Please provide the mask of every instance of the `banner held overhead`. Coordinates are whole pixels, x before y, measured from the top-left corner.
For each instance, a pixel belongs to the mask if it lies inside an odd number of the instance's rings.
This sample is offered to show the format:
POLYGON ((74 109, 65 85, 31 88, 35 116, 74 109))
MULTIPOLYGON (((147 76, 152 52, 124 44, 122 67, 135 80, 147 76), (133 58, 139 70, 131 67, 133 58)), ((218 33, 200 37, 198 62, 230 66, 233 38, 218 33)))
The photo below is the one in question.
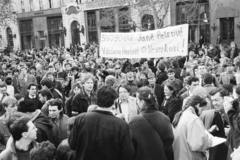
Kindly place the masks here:
POLYGON ((144 32, 124 33, 101 33, 100 52, 101 57, 124 58, 148 58, 167 57, 182 56, 186 56, 188 51, 188 31, 189 27, 187 23, 183 25, 180 25, 156 30, 144 32))

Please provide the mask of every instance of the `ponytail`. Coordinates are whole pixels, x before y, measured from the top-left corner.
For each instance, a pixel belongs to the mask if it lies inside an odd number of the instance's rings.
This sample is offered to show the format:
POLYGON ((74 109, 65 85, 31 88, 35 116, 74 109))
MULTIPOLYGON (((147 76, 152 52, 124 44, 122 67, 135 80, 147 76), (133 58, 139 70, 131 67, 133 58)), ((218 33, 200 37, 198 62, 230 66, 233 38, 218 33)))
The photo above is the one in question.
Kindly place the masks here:
POLYGON ((186 103, 183 110, 179 112, 176 114, 172 123, 174 128, 177 126, 182 115, 182 114, 187 108, 192 107, 193 107, 196 113, 198 114, 198 108, 197 110, 196 105, 198 105, 199 103, 200 107, 201 107, 205 106, 207 103, 204 98, 203 100, 200 96, 195 95, 191 97, 190 98, 186 103))

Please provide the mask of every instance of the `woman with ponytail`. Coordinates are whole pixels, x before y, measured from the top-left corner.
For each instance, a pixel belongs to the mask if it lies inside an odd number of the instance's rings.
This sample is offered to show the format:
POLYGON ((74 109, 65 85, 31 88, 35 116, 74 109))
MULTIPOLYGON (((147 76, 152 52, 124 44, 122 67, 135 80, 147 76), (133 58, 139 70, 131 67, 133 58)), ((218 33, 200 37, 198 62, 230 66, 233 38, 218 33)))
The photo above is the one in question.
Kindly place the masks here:
POLYGON ((132 118, 129 123, 130 132, 131 136, 135 149, 135 154, 133 160, 173 160, 172 144, 174 140, 174 137, 171 124, 169 118, 158 110, 158 106, 156 102, 154 97, 153 90, 147 87, 141 87, 136 94, 137 98, 137 104, 140 110, 140 114, 132 118))
POLYGON ((198 95, 195 95, 190 97, 190 98, 186 103, 183 110, 177 113, 175 116, 173 123, 174 128, 175 128, 174 132, 175 138, 173 145, 174 155, 174 159, 177 160, 206 160, 207 158, 205 154, 204 155, 204 151, 210 147, 211 143, 211 142, 208 137, 204 127, 203 123, 198 116, 199 116, 199 112, 201 107, 205 106, 208 103, 198 95))

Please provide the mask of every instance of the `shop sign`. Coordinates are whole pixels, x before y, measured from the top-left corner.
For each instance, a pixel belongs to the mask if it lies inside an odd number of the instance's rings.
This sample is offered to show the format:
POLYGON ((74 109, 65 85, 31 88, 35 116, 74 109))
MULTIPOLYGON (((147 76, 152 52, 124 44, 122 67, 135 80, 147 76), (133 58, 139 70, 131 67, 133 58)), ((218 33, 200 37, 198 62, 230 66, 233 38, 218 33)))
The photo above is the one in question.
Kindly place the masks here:
POLYGON ((85 2, 85 10, 91 10, 103 8, 108 8, 120 6, 127 5, 129 1, 130 0, 97 0, 95 1, 89 2, 85 2))

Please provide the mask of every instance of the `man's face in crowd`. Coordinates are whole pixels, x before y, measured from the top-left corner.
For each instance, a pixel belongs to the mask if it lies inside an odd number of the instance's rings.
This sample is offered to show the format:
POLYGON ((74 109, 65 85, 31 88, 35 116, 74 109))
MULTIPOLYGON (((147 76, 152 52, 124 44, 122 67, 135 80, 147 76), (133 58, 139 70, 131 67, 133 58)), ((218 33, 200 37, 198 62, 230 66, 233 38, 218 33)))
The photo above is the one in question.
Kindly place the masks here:
POLYGON ((120 72, 121 70, 121 66, 117 64, 116 66, 115 64, 115 68, 116 72, 120 72))
POLYGON ((38 130, 35 125, 34 125, 32 121, 30 121, 27 123, 28 129, 28 131, 23 133, 25 139, 27 139, 32 140, 32 141, 37 139, 37 130, 38 130))
POLYGON ((35 75, 36 74, 36 70, 35 69, 31 69, 30 72, 31 75, 35 75))
POLYGON ((202 74, 206 73, 206 67, 204 66, 199 66, 198 69, 198 73, 202 75, 202 74))
POLYGON ((2 87, 1 86, 0 91, 3 95, 6 95, 7 93, 7 88, 6 87, 2 87))
POLYGON ((65 66, 66 71, 70 71, 71 69, 71 65, 68 64, 66 65, 65 66))
POLYGON ((148 63, 149 62, 145 61, 142 66, 144 70, 145 69, 148 67, 148 63))
POLYGON ((60 69, 60 64, 58 63, 55 64, 55 68, 58 72, 60 69))
POLYGON ((79 87, 75 87, 73 90, 73 91, 76 96, 79 92, 80 94, 81 89, 79 87))
POLYGON ((156 81, 156 78, 154 77, 149 77, 149 79, 148 80, 150 85, 154 85, 156 81))
POLYGON ((28 89, 29 95, 34 96, 36 95, 37 91, 37 87, 35 86, 31 86, 29 90, 28 89))
POLYGON ((78 74, 78 71, 77 70, 73 70, 72 73, 74 76, 78 74))
POLYGON ((190 91, 194 91, 192 90, 195 89, 198 85, 199 87, 199 81, 193 82, 195 81, 193 81, 190 86, 190 91))
POLYGON ((128 72, 126 75, 128 81, 130 82, 134 81, 134 73, 132 72, 128 72))
POLYGON ((54 81, 54 77, 53 74, 48 74, 47 78, 48 78, 52 81, 54 81))
POLYGON ((226 71, 230 72, 233 71, 233 66, 232 65, 228 65, 226 68, 226 71))
POLYGON ((58 108, 58 106, 51 106, 50 104, 49 109, 49 118, 50 116, 53 120, 54 119, 59 117, 61 109, 60 111, 58 108))
POLYGON ((91 78, 89 79, 84 83, 84 87, 86 91, 92 91, 93 89, 94 83, 92 79, 91 78))
POLYGON ((173 80, 175 77, 175 73, 173 72, 171 72, 167 74, 170 80, 173 80))
POLYGON ((25 75, 27 74, 27 69, 26 68, 22 68, 21 71, 22 74, 25 75))
POLYGON ((90 68, 90 64, 89 63, 85 63, 85 67, 88 68, 90 68))
POLYGON ((41 102, 41 103, 45 104, 47 100, 47 99, 46 95, 45 97, 41 95, 43 94, 39 94, 39 99, 41 102))
POLYGON ((235 48, 235 43, 231 43, 231 48, 235 48))
POLYGON ((212 102, 214 107, 217 111, 223 111, 224 110, 224 106, 223 105, 224 101, 223 96, 222 98, 219 92, 218 93, 212 96, 211 97, 212 102))
POLYGON ((5 70, 6 68, 6 64, 2 64, 2 70, 5 70))

